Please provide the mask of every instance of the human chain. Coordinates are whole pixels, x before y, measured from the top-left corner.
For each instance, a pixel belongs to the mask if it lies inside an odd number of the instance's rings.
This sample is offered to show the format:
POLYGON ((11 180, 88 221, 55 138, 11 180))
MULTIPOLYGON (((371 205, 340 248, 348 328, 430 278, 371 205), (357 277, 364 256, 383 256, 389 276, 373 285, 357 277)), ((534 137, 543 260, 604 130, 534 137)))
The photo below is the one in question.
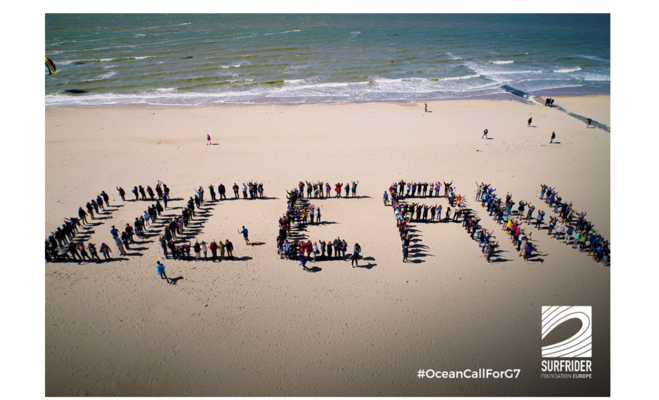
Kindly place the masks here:
MULTIPOLYGON (((133 189, 134 201, 155 201, 132 222, 122 227, 113 224, 110 232, 120 256, 127 256, 137 238, 146 243, 149 236, 158 235, 164 258, 189 259, 194 249, 195 259, 208 258, 208 249, 215 261, 233 257, 233 244, 228 238, 224 241, 194 239, 183 237, 189 223, 204 204, 205 196, 204 186, 198 186, 179 215, 162 217, 170 201, 170 188, 159 180, 154 189, 149 185, 135 185, 133 189)), ((403 249, 403 262, 407 262, 411 242, 420 242, 410 231, 409 223, 461 223, 472 239, 477 241, 487 261, 490 262, 499 245, 492 232, 480 226, 480 219, 466 204, 466 197, 457 193, 453 181, 411 182, 402 180, 392 183, 383 195, 384 206, 392 206, 403 249), (421 203, 415 199, 445 197, 450 205, 421 203)), ((328 225, 321 205, 309 203, 311 199, 324 199, 331 193, 330 183, 322 182, 301 182, 288 192, 286 212, 279 219, 279 233, 276 239, 277 254, 283 259, 297 260, 305 270, 307 262, 351 259, 352 267, 358 267, 362 247, 356 242, 352 247, 352 254, 346 257, 350 247, 345 239, 313 240, 305 235, 306 225, 328 225)), ((103 223, 91 221, 112 218, 109 196, 103 191, 78 209, 78 217, 71 217, 48 236, 45 247, 47 261, 100 261, 99 250, 107 261, 112 259, 110 246, 103 242, 98 251, 96 245, 83 236, 75 238, 82 228, 90 237, 93 232, 92 227, 103 223)), ((492 185, 480 182, 477 186, 475 199, 499 225, 524 261, 540 260, 537 245, 524 223, 543 229, 545 211, 539 209, 535 217, 536 206, 522 199, 517 204, 509 192, 504 199, 499 197, 492 185)), ((604 265, 610 262, 610 244, 594 228, 594 224, 586 219, 586 212, 576 212, 572 202, 564 201, 554 188, 542 184, 540 197, 558 216, 551 216, 545 229, 550 237, 588 254, 596 261, 604 265)), ((263 183, 251 182, 242 186, 242 199, 263 198, 263 183)), ((344 187, 346 196, 357 197, 357 186, 359 182, 355 180, 347 184, 338 183, 334 184, 336 197, 340 197, 344 187)), ((216 194, 215 185, 208 185, 212 203, 226 199, 224 184, 219 183, 216 194)), ((252 245, 247 235, 247 228, 238 229, 248 245, 252 245)), ((234 183, 234 199, 240 199, 240 187, 234 183)), ((126 202, 124 188, 116 187, 120 197, 126 202)), ((204 214, 211 212, 206 208, 204 214)))

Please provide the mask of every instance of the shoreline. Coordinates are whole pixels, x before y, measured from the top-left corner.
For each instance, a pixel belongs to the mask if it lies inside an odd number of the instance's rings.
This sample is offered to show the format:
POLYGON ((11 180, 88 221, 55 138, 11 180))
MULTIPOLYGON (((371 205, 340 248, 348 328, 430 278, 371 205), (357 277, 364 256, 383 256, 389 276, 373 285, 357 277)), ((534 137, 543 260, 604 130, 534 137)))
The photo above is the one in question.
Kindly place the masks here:
MULTIPOLYGON (((45 109, 60 108, 103 108, 110 107, 179 108, 227 107, 242 107, 289 106, 293 107, 300 106, 329 106, 383 104, 391 104, 405 106, 412 106, 425 103, 436 103, 474 101, 508 101, 531 105, 535 105, 531 102, 528 102, 518 96, 512 95, 502 95, 502 97, 494 96, 488 96, 468 98, 459 98, 428 100, 416 100, 407 102, 401 101, 389 101, 385 100, 379 101, 347 102, 311 102, 289 103, 271 103, 267 102, 259 103, 213 103, 191 104, 156 104, 134 103, 102 104, 78 104, 56 105, 45 105, 45 109)), ((602 97, 611 98, 610 94, 584 94, 568 95, 562 94, 534 95, 531 97, 544 97, 584 99, 602 97)))

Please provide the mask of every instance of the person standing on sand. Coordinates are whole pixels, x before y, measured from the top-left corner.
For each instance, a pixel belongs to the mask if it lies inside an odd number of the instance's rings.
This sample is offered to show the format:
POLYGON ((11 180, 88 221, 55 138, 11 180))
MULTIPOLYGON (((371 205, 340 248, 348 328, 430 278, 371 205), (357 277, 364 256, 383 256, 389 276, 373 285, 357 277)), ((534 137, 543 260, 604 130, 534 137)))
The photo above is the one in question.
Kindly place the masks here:
POLYGON ((125 252, 122 240, 120 238, 116 237, 117 238, 114 238, 115 243, 120 253, 120 255, 124 256, 128 254, 125 252))
POLYGON ((553 142, 553 141, 556 137, 556 136, 555 132, 552 132, 550 143, 551 145, 553 142))
POLYGON ((218 192, 220 196, 220 200, 224 199, 225 200, 227 199, 225 194, 226 192, 225 186, 221 183, 220 183, 218 187, 218 192))
POLYGON ((125 192, 123 188, 122 187, 118 187, 116 188, 119 193, 122 200, 123 201, 125 201, 125 192))
POLYGON ((106 206, 110 206, 109 201, 109 195, 103 191, 102 191, 100 195, 103 199, 106 205, 106 206))
POLYGON ((590 118, 588 118, 586 122, 587 122, 587 128, 589 128, 592 122, 592 119, 590 118))
POLYGON ((207 260, 207 256, 208 248, 206 242, 202 240, 201 245, 201 250, 204 256, 204 260, 207 260))
POLYGON ((543 223, 544 215, 545 217, 545 212, 543 211, 539 211, 539 213, 536 219, 536 228, 538 228, 539 229, 541 224, 543 223))
POLYGON ((201 246, 197 240, 195 240, 194 246, 193 246, 195 254, 195 261, 198 261, 200 258, 201 246))
POLYGON ((427 103, 424 103, 425 107, 425 112, 428 112, 428 108, 427 103))
POLYGON ((82 207, 79 207, 78 214, 80 219, 85 225, 88 224, 87 217, 88 214, 84 211, 82 207))
POLYGON ((483 139, 483 137, 487 139, 488 139, 487 134, 488 136, 488 129, 485 129, 483 134, 482 137, 483 139))
POLYGON ((211 138, 209 134, 207 134, 207 145, 210 145, 211 143, 211 138))
POLYGON ((227 252, 227 255, 229 259, 233 259, 233 244, 227 239, 225 243, 225 248, 227 252))
POLYGON ((92 220, 95 219, 93 206, 92 205, 90 202, 87 202, 86 207, 90 215, 92 220))
POLYGON ((527 127, 530 127, 532 122, 532 117, 528 119, 527 123, 527 127))
POLYGON ((214 201, 216 201, 216 194, 214 188, 213 184, 209 185, 209 191, 211 196, 211 200, 214 201))
POLYGON ((88 249, 90 254, 91 254, 91 260, 95 259, 100 262, 101 261, 98 255, 96 248, 94 244, 90 242, 89 244, 88 242, 87 249, 88 249))
POLYGON ((111 259, 111 257, 109 253, 111 253, 111 250, 107 244, 103 243, 102 242, 100 249, 100 250, 103 255, 105 260, 111 259))
POLYGON ((351 262, 352 268, 359 267, 358 263, 359 257, 360 251, 361 253, 361 248, 359 244, 355 243, 352 256, 351 257, 351 262))
POLYGON ((218 247, 216 241, 213 239, 210 244, 209 247, 211 251, 212 255, 212 259, 214 262, 217 258, 217 253, 218 247))
POLYGON ((172 283, 170 278, 167 277, 165 271, 165 266, 159 261, 157 261, 157 267, 158 275, 162 278, 160 279, 165 279, 168 284, 170 284, 172 283))

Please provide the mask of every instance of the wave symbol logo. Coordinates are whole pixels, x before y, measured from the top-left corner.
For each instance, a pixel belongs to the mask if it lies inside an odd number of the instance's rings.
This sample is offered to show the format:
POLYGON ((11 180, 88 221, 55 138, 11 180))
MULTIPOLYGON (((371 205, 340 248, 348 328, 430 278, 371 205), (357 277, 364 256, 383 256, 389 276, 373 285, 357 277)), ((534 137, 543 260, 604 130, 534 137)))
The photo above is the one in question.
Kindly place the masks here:
POLYGON ((582 323, 580 330, 573 336, 565 340, 555 344, 542 347, 542 356, 543 358, 592 357, 592 306, 542 306, 542 340, 553 330, 565 322, 572 319, 579 319, 582 323))

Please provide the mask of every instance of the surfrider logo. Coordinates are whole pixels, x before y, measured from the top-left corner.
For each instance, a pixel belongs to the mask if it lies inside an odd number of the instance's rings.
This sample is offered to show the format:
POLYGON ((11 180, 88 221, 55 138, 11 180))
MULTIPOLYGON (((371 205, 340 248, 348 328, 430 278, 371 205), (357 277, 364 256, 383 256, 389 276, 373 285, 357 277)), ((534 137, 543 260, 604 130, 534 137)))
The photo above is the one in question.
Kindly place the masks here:
POLYGON ((582 323, 580 330, 573 336, 561 342, 554 344, 542 347, 542 358, 588 358, 592 357, 592 306, 542 306, 542 339, 544 339, 550 332, 563 323, 572 319, 579 319, 582 323))

